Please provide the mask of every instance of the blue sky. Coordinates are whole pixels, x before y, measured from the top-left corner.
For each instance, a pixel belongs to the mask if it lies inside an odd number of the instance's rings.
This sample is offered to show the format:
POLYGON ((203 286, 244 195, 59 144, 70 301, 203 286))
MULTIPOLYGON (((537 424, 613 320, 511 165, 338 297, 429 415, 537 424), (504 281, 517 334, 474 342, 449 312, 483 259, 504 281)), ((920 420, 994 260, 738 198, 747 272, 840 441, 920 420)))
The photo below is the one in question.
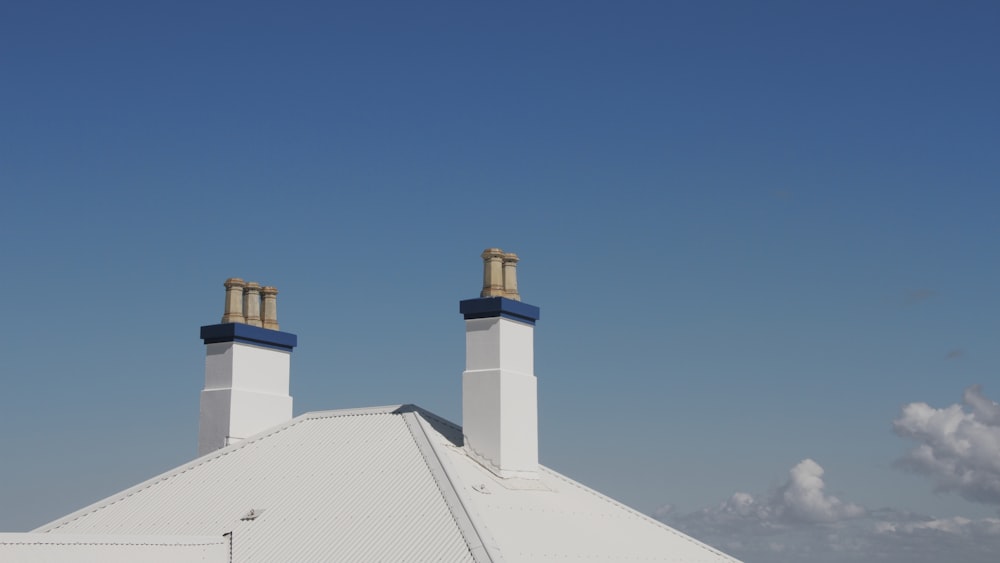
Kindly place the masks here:
POLYGON ((834 561, 867 560, 878 546, 886 560, 911 560, 926 540, 976 562, 975 546, 1000 546, 1000 531, 991 532, 1000 502, 988 493, 1000 476, 1000 424, 987 406, 1000 395, 997 303, 1000 178, 1000 11, 994 3, 894 2, 629 2, 503 3, 411 2, 319 3, 8 3, 0 8, 0 262, 3 274, 0 530, 29 529, 188 460, 195 454, 204 351, 197 328, 222 316, 223 279, 234 276, 278 286, 281 327, 300 336, 292 367, 295 412, 411 402, 459 422, 464 342, 457 301, 479 294, 481 249, 494 245, 520 254, 522 298, 543 310, 535 336, 543 462, 649 514, 654 514, 749 561, 794 561, 823 552, 834 561), (921 427, 901 409, 913 402, 962 411, 975 459, 952 459, 986 484, 984 490, 951 485, 946 469, 904 460, 920 444, 945 457, 952 435, 921 427), (787 492, 818 484, 809 459, 823 470, 818 512, 798 511, 787 492), (736 514, 733 493, 747 493, 761 510, 736 514))

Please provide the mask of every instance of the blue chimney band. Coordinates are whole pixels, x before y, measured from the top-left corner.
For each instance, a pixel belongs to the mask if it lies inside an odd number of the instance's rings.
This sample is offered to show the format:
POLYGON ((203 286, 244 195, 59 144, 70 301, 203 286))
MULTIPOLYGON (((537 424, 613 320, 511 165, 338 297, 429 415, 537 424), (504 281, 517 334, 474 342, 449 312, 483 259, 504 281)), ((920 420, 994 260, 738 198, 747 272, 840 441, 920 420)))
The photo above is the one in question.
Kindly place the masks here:
POLYGON ((297 344, 297 335, 240 323, 228 323, 205 326, 201 326, 200 335, 206 345, 214 343, 237 342, 276 349, 290 352, 297 344))
POLYGON ((502 317, 533 325, 540 317, 540 309, 532 305, 502 297, 488 297, 484 298, 472 299, 460 301, 460 311, 466 320, 484 318, 502 317))

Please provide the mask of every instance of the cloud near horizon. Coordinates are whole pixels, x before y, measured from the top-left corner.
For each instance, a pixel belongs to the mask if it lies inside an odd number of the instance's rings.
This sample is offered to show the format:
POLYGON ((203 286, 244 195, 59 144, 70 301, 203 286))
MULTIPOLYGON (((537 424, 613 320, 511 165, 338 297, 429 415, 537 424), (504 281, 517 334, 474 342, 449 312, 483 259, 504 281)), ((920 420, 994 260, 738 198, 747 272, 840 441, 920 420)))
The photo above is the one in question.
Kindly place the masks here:
POLYGON ((847 549, 849 542, 831 541, 828 537, 842 532, 843 524, 866 516, 868 512, 862 505, 842 500, 825 492, 824 469, 813 459, 804 459, 789 470, 787 479, 777 488, 764 494, 737 492, 718 505, 688 514, 678 514, 668 506, 657 511, 656 516, 663 521, 747 561, 796 561, 804 557, 815 557, 813 550, 822 546, 827 552, 835 545, 837 550, 847 549))
MULTIPOLYGON (((886 563, 928 563, 949 560, 977 563, 995 562, 1000 549, 1000 518, 971 519, 960 517, 938 518, 886 508, 874 509, 827 494, 823 468, 813 459, 804 459, 789 470, 788 477, 779 487, 765 494, 737 492, 716 506, 685 514, 679 513, 668 505, 653 513, 658 519, 749 563, 789 563, 807 560, 816 563, 866 562, 876 560, 886 563)), ((942 436, 953 435, 955 429, 972 420, 977 424, 1000 423, 1000 406, 982 396, 977 386, 966 390, 965 402, 973 411, 967 414, 954 404, 969 420, 949 410, 907 406, 897 422, 925 430, 913 434, 924 436, 921 432, 942 436)), ((988 480, 984 469, 973 474, 988 480)), ((1000 454, 995 454, 994 462, 1000 461, 1000 454)))
POLYGON ((930 477, 939 491, 952 491, 971 501, 989 504, 1000 504, 1000 405, 983 395, 980 386, 975 385, 966 389, 963 395, 963 404, 954 404, 944 408, 935 408, 925 403, 911 403, 903 407, 901 415, 893 422, 894 431, 900 436, 919 443, 896 463, 900 468, 930 477))
POLYGON ((820 465, 811 459, 805 459, 793 467, 789 472, 789 478, 783 485, 768 495, 758 496, 738 491, 713 511, 705 511, 706 516, 711 515, 715 518, 734 518, 756 521, 763 527, 770 527, 803 523, 830 523, 845 519, 865 515, 865 509, 857 504, 844 502, 835 496, 824 494, 825 484, 822 478, 824 471, 820 465))

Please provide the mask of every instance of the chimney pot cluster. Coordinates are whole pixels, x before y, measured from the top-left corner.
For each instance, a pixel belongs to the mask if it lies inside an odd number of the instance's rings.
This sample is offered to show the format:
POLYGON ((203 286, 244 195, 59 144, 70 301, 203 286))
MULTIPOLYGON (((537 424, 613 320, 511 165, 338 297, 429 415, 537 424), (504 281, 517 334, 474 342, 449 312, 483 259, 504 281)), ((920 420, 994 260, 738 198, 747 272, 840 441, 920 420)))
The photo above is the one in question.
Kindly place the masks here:
POLYGON ((226 294, 224 314, 221 323, 241 323, 273 330, 279 330, 276 301, 278 292, 277 288, 270 286, 262 286, 256 282, 245 282, 240 278, 230 278, 225 281, 226 294))
POLYGON ((519 258, 514 252, 506 253, 498 248, 487 248, 481 255, 484 261, 483 288, 480 295, 481 298, 490 297, 505 297, 513 300, 520 301, 520 297, 517 284, 516 269, 519 258))

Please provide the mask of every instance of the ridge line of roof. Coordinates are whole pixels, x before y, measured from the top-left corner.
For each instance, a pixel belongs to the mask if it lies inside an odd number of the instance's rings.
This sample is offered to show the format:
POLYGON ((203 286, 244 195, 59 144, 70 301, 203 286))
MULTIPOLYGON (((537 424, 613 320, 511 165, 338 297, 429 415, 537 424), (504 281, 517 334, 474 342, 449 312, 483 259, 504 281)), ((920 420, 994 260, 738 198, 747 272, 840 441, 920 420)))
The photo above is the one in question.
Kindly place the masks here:
POLYGON ((400 414, 406 408, 414 405, 402 404, 391 405, 337 409, 324 410, 318 411, 310 411, 300 415, 293 420, 300 418, 305 419, 327 418, 343 416, 352 416, 376 414, 400 414))
POLYGON ((414 441, 452 516, 459 531, 465 540, 471 556, 478 563, 502 563, 502 559, 491 553, 484 540, 483 535, 470 514, 445 467, 433 443, 427 434, 423 417, 428 415, 454 426, 454 425, 414 405, 404 405, 412 408, 401 413, 414 441))
POLYGON ((426 419, 432 419, 445 425, 456 431, 461 432, 463 427, 419 406, 414 404, 404 404, 399 407, 399 412, 416 412, 426 419))

